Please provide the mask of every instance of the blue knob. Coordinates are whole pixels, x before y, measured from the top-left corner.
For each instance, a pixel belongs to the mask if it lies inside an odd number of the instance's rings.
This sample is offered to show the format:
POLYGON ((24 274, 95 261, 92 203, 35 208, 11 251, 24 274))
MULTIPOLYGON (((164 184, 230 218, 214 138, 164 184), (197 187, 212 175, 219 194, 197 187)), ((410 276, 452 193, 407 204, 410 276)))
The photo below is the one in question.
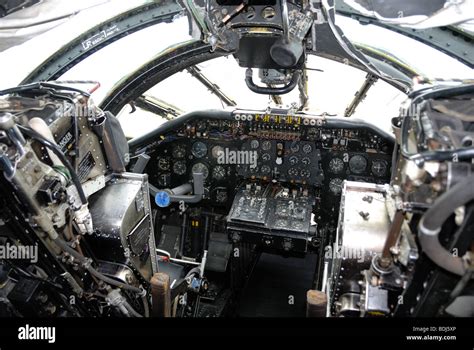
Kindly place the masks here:
POLYGON ((169 193, 165 191, 161 191, 157 193, 155 197, 155 201, 158 206, 162 208, 165 208, 169 206, 171 202, 171 199, 169 193))

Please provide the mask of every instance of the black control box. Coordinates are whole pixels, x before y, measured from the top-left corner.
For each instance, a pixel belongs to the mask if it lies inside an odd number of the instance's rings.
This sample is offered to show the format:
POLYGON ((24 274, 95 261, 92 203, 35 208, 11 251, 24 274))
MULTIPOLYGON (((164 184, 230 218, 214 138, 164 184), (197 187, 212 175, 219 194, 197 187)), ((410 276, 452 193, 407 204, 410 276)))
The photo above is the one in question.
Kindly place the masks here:
POLYGON ((308 242, 315 233, 315 227, 311 226, 312 209, 315 203, 315 197, 306 190, 285 188, 275 184, 262 185, 256 184, 248 184, 237 193, 228 217, 227 226, 230 237, 233 241, 243 241, 257 244, 267 248, 284 251, 306 253, 308 246, 308 242))

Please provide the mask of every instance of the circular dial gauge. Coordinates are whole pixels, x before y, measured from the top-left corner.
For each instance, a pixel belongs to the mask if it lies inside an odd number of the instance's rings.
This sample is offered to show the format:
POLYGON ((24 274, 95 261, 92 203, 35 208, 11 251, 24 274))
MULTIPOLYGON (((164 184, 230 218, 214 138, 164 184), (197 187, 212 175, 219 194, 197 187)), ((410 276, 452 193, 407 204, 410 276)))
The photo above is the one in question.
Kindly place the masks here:
POLYGON ((219 146, 214 146, 212 149, 211 153, 213 158, 217 159, 223 155, 224 155, 225 151, 223 147, 219 146))
POLYGON ((163 171, 168 171, 170 168, 170 161, 168 159, 164 158, 160 158, 158 162, 158 168, 163 171))
POLYGON ((183 161, 179 161, 175 163, 174 162, 173 168, 173 172, 178 175, 183 175, 186 173, 187 169, 186 163, 183 161))
POLYGON ((209 175, 209 170, 207 166, 205 164, 201 163, 198 163, 194 165, 192 169, 192 173, 202 173, 205 180, 206 179, 207 179, 209 175))
POLYGON ((291 156, 289 160, 290 165, 294 166, 294 165, 298 164, 299 160, 300 159, 296 156, 291 156))
POLYGON ((303 152, 307 154, 311 153, 313 151, 313 147, 311 145, 307 144, 303 146, 303 152))
POLYGON ((290 168, 288 171, 288 175, 291 177, 296 177, 300 174, 299 173, 298 169, 294 168, 290 168))
POLYGON ((372 163, 371 169, 373 174, 378 177, 382 177, 386 175, 388 166, 387 167, 387 163, 383 160, 374 160, 372 163))
POLYGON ((271 170, 270 166, 266 165, 265 165, 261 167, 261 173, 264 175, 270 175, 271 171, 271 170))
POLYGON ((344 169, 344 163, 342 159, 338 158, 332 158, 329 164, 329 169, 333 174, 337 174, 341 173, 344 169))
POLYGON ((271 150, 272 146, 272 143, 269 141, 264 141, 262 145, 262 149, 265 151, 267 151, 271 150))
POLYGON ((299 144, 295 142, 293 142, 290 147, 291 151, 294 153, 295 153, 299 152, 300 148, 299 144))
POLYGON ((216 196, 216 201, 219 203, 226 203, 228 199, 228 195, 226 191, 224 190, 218 190, 216 196))
POLYGON ((212 174, 213 179, 217 180, 221 180, 225 178, 226 172, 225 168, 221 166, 218 166, 214 167, 212 174))
POLYGON ((258 140, 252 140, 250 144, 251 149, 255 150, 259 148, 260 144, 258 140))
POLYGON ((186 155, 186 147, 183 145, 177 145, 177 146, 173 148, 172 153, 173 158, 179 159, 183 159, 186 155))
POLYGON ((308 170, 304 169, 300 171, 302 172, 300 173, 302 178, 309 178, 311 176, 311 172, 308 170))
POLYGON ((264 162, 267 162, 271 160, 271 155, 267 153, 264 153, 261 157, 264 162))
POLYGON ((311 164, 311 162, 310 158, 306 157, 302 159, 302 163, 307 166, 311 164))
POLYGON ((365 172, 367 167, 367 159, 360 155, 355 155, 350 159, 349 163, 349 167, 352 173, 359 174, 361 174, 365 172))
POLYGON ((334 195, 338 195, 342 193, 343 180, 339 178, 335 178, 330 181, 329 186, 330 190, 334 195))
POLYGON ((206 144, 200 141, 196 142, 195 142, 192 147, 192 153, 194 157, 198 158, 202 158, 206 156, 208 151, 206 144))

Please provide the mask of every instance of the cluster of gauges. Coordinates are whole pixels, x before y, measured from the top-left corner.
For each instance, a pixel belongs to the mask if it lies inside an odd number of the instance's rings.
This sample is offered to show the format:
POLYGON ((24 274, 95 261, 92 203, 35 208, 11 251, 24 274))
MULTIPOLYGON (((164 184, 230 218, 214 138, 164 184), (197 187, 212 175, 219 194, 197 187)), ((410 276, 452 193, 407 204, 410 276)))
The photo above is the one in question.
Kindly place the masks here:
POLYGON ((265 180, 271 180, 307 184, 313 185, 316 184, 320 185, 323 177, 319 162, 321 158, 320 151, 313 142, 296 140, 292 141, 287 140, 283 141, 269 140, 247 139, 241 148, 245 151, 253 151, 258 157, 258 164, 254 167, 243 165, 237 167, 239 175, 244 177, 259 178, 265 180))
POLYGON ((310 166, 312 162, 309 156, 313 151, 313 146, 309 144, 305 144, 301 147, 299 143, 293 142, 290 147, 291 155, 288 160, 291 167, 288 171, 288 175, 292 178, 295 178, 299 176, 302 178, 309 178, 311 175, 310 166), (305 168, 300 170, 295 166, 302 164, 305 168), (296 154, 300 152, 300 148, 303 153, 303 157, 296 154))
MULTIPOLYGON (((353 155, 348 162, 348 169, 347 174, 360 175, 366 174, 369 166, 369 162, 366 157, 359 155, 353 155)), ((375 159, 371 161, 370 171, 372 175, 379 178, 387 175, 388 165, 385 160, 375 159)), ((333 157, 329 163, 329 170, 332 174, 337 175, 343 174, 346 167, 346 162, 342 159, 338 157, 333 157)), ((329 186, 330 190, 333 194, 338 195, 342 192, 343 179, 339 178, 335 178, 330 181, 329 186)))
POLYGON ((165 172, 170 171, 171 167, 172 166, 173 173, 180 176, 186 174, 187 170, 187 167, 185 159, 186 155, 186 147, 183 145, 178 145, 172 149, 172 156, 174 160, 173 166, 171 163, 170 159, 165 157, 160 157, 158 161, 158 169, 165 172))
MULTIPOLYGON (((367 172, 367 170, 369 163, 366 157, 359 155, 355 155, 350 158, 348 164, 350 173, 357 175, 361 175, 367 172)), ((371 161, 371 172, 374 176, 378 177, 382 177, 387 174, 388 166, 387 162, 384 160, 376 159, 371 161)), ((345 168, 345 163, 343 159, 336 157, 332 158, 329 164, 329 171, 334 174, 342 174, 345 168)))
POLYGON ((271 151, 273 146, 271 141, 265 141, 261 142, 255 139, 250 142, 250 150, 257 151, 260 147, 262 152, 260 159, 264 164, 260 168, 256 167, 250 167, 250 172, 255 173, 260 172, 263 176, 267 176, 271 175, 272 169, 270 163, 269 163, 272 159, 271 151))
MULTIPOLYGON (((191 152, 193 156, 197 159, 202 159, 207 156, 208 152, 208 148, 206 144, 204 142, 198 141, 192 145, 191 152)), ((199 163, 194 164, 191 171, 193 173, 198 172, 203 174, 204 179, 207 179, 209 176, 209 167, 205 164, 201 162, 197 162, 199 163)))
MULTIPOLYGON (((302 146, 297 142, 293 142, 290 147, 291 154, 287 160, 291 167, 286 171, 291 178, 301 177, 302 178, 309 178, 311 175, 309 168, 312 162, 310 156, 314 149, 310 144, 305 144, 302 146), (305 168, 300 170, 296 167, 303 164, 305 168), (302 150, 303 156, 297 154, 302 150)), ((272 171, 271 162, 274 157, 271 153, 275 153, 273 149, 273 143, 269 140, 261 142, 257 140, 252 140, 250 143, 250 149, 254 151, 260 150, 260 161, 264 164, 260 167, 250 168, 250 173, 258 173, 262 176, 270 176, 272 171)), ((281 165, 285 154, 284 145, 283 143, 276 143, 276 149, 277 157, 275 160, 276 165, 281 165)))
MULTIPOLYGON (((162 171, 170 171, 171 167, 174 174, 180 176, 185 175, 188 170, 186 159, 186 146, 183 144, 177 144, 172 151, 172 157, 175 161, 171 166, 171 161, 167 158, 161 157, 158 162, 158 168, 162 171)), ((197 159, 204 159, 209 153, 208 147, 204 142, 198 141, 192 145, 191 152, 193 157, 197 159)), ((194 164, 191 170, 191 173, 198 172, 202 173, 205 179, 209 178, 210 172, 209 168, 204 162, 199 162, 194 164)), ((217 165, 212 170, 212 177, 214 180, 221 181, 226 177, 227 171, 223 166, 217 165)), ((224 150, 221 146, 214 146, 211 152, 213 158, 218 159, 221 154, 223 154, 224 150)))

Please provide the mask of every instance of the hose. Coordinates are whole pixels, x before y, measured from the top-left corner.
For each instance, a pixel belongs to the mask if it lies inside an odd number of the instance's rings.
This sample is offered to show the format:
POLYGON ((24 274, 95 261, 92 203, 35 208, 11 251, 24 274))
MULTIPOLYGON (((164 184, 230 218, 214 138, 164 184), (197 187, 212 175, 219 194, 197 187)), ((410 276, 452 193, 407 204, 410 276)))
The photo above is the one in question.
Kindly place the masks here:
POLYGON ((67 169, 69 172, 73 183, 77 190, 82 204, 87 205, 88 204, 87 199, 78 176, 74 169, 63 153, 59 147, 42 136, 35 131, 29 128, 19 125, 17 126, 23 133, 37 141, 45 147, 49 149, 57 156, 67 169))
POLYGON ((144 309, 144 317, 146 318, 150 317, 150 313, 148 301, 146 297, 147 296, 142 296, 142 300, 144 309))
POLYGON ((193 275, 194 274, 199 274, 200 276, 201 271, 200 267, 196 267, 192 269, 186 274, 185 279, 193 275))
POLYGON ((471 148, 466 148, 462 149, 445 151, 429 151, 417 154, 409 158, 412 160, 419 166, 423 166, 423 162, 430 161, 436 161, 440 162, 447 161, 453 161, 454 159, 461 160, 468 160, 474 158, 474 147, 469 147, 471 148))
POLYGON ((425 253, 434 263, 450 272, 460 276, 464 275, 466 271, 465 261, 461 258, 453 255, 440 244, 439 239, 439 235, 442 226, 445 222, 452 214, 454 210, 466 204, 474 199, 474 175, 471 175, 457 184, 450 190, 437 199, 435 203, 423 216, 419 224, 419 240, 422 248, 425 253))
POLYGON ((163 208, 167 207, 172 203, 182 202, 194 204, 199 202, 202 200, 204 192, 204 178, 203 173, 193 173, 193 185, 189 184, 185 184, 177 187, 173 189, 167 189, 159 191, 155 196, 155 202, 159 207, 163 208), (186 195, 185 193, 191 192, 194 188, 194 195, 186 195))
POLYGON ((108 277, 98 271, 92 267, 86 258, 75 250, 70 247, 65 241, 58 237, 54 242, 65 252, 69 254, 86 266, 87 271, 92 275, 106 283, 122 289, 127 290, 141 295, 145 292, 141 289, 125 283, 122 283, 118 281, 108 277))
POLYGON ((191 204, 199 203, 202 199, 202 194, 196 194, 192 195, 174 195, 170 196, 173 203, 174 202, 183 202, 191 204))
POLYGON ((123 283, 108 277, 104 275, 90 266, 86 268, 93 276, 94 276, 108 284, 115 286, 121 289, 128 290, 135 293, 139 294, 143 294, 143 291, 139 288, 123 283))
POLYGON ((413 98, 412 104, 420 100, 434 99, 442 97, 450 97, 455 96, 472 93, 474 92, 474 84, 469 84, 467 85, 463 85, 452 87, 435 88, 433 89, 430 87, 422 90, 418 90, 413 92, 408 95, 409 98, 413 98))
POLYGON ((138 318, 142 318, 143 316, 136 311, 128 302, 124 302, 124 306, 130 314, 134 317, 138 318))
MULTIPOLYGON (((414 99, 410 102, 412 106, 428 99, 435 99, 443 97, 445 98, 467 94, 474 93, 474 83, 469 85, 463 85, 455 87, 442 88, 434 89, 428 91, 424 90, 426 89, 417 91, 411 93, 408 97, 414 99)), ((411 125, 408 121, 409 121, 411 116, 406 115, 402 122, 401 135, 401 152, 403 156, 407 158, 414 157, 422 157, 426 156, 435 157, 437 156, 429 154, 430 152, 419 154, 410 154, 408 150, 408 132, 411 125)), ((445 151, 435 151, 432 153, 441 153, 445 151)), ((442 154, 438 157, 442 157, 445 155, 442 154)))

